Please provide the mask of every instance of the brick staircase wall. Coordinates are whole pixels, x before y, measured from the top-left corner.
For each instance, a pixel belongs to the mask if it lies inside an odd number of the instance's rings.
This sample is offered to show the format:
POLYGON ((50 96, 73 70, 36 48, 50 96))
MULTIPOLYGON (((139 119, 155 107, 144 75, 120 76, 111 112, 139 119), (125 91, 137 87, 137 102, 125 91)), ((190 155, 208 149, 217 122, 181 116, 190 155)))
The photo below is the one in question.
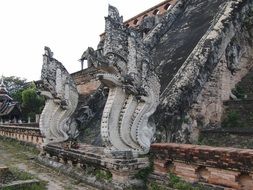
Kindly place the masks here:
POLYGON ((249 190, 253 189, 253 150, 249 149, 245 149, 217 147, 184 144, 164 143, 156 143, 151 146, 151 152, 154 157, 154 169, 153 173, 157 176, 161 176, 161 179, 169 173, 172 173, 191 183, 197 182, 220 187, 220 189, 224 189, 249 190))

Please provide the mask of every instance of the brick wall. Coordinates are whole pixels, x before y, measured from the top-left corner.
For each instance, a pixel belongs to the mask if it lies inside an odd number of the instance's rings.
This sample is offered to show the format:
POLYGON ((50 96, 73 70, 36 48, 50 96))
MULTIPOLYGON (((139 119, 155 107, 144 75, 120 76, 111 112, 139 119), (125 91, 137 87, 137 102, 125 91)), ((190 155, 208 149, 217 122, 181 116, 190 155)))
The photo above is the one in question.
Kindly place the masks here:
POLYGON ((100 81, 96 80, 91 80, 91 81, 84 84, 77 85, 77 89, 79 93, 79 94, 86 95, 90 94, 97 90, 97 88, 101 85, 100 81))
POLYGON ((77 87, 77 89, 80 95, 88 95, 92 93, 97 90, 97 88, 101 85, 100 81, 96 79, 96 74, 100 71, 95 68, 92 67, 85 69, 72 74, 71 75, 73 78, 77 87))
POLYGON ((24 123, 22 126, 12 125, 0 125, 0 136, 5 137, 12 138, 21 141, 31 143, 35 145, 39 145, 43 143, 43 137, 40 132, 40 130, 38 127, 34 127, 24 126, 24 123))
POLYGON ((154 174, 162 176, 167 175, 168 172, 174 173, 176 175, 187 181, 192 182, 199 182, 213 185, 222 186, 226 189, 227 188, 234 189, 253 190, 253 150, 249 149, 228 148, 222 147, 216 147, 195 145, 183 144, 178 144, 168 143, 166 144, 158 143, 151 146, 151 152, 154 156, 154 174))
MULTIPOLYGON (((144 19, 146 17, 150 17, 159 15, 163 15, 163 14, 171 9, 171 7, 175 5, 178 0, 166 0, 146 10, 131 18, 125 21, 124 24, 125 26, 130 27, 137 28, 144 19)), ((100 36, 101 40, 102 38, 103 40, 105 33, 102 33, 100 36)))

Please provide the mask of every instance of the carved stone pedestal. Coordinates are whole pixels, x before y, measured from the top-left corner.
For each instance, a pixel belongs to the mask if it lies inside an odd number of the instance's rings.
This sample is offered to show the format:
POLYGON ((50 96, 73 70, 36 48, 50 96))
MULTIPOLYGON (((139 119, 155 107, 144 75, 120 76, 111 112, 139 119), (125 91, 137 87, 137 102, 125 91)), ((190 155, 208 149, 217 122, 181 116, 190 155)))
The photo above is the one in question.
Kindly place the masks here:
POLYGON ((136 181, 136 179, 134 179, 134 175, 140 170, 149 166, 149 161, 147 157, 140 158, 135 155, 134 155, 132 151, 113 151, 109 153, 106 153, 106 157, 105 159, 107 163, 111 163, 112 164, 107 164, 107 169, 112 173, 112 177, 113 183, 118 185, 124 188, 124 187, 128 187, 134 185, 136 181))
POLYGON ((134 175, 140 170, 144 168, 149 166, 149 161, 147 157, 140 158, 135 155, 130 151, 116 151, 106 152, 103 147, 96 147, 91 145, 81 144, 80 145, 79 149, 68 148, 68 150, 60 145, 62 144, 56 144, 52 145, 48 145, 44 147, 44 153, 37 159, 44 164, 55 168, 63 173, 67 174, 88 184, 95 187, 100 188, 111 190, 112 189, 123 190, 129 188, 133 186, 138 186, 138 189, 142 189, 142 183, 134 178, 134 175), (94 183, 94 176, 96 176, 96 171, 103 171, 111 174, 111 179, 102 179, 96 178, 94 183), (93 178, 90 174, 86 175, 91 169, 93 172, 93 178))

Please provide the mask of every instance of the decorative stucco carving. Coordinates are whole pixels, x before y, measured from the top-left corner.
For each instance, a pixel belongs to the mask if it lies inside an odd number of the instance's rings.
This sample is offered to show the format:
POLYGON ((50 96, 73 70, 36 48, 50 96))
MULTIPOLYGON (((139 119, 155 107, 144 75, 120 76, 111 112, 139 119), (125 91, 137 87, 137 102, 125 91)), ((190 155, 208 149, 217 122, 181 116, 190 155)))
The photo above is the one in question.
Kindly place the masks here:
POLYGON ((101 125, 101 136, 108 151, 126 151, 130 150, 140 154, 144 154, 148 152, 155 132, 155 127, 153 123, 149 121, 150 116, 154 113, 159 102, 160 83, 158 78, 152 70, 152 61, 150 57, 149 51, 142 42, 142 38, 137 31, 128 28, 123 25, 123 20, 115 7, 109 6, 109 15, 106 19, 105 30, 105 40, 99 44, 103 44, 103 49, 100 48, 96 51, 89 47, 83 55, 82 58, 87 60, 89 65, 94 66, 105 72, 96 75, 103 84, 109 87, 109 94, 103 113, 101 125))
POLYGON ((45 47, 45 53, 43 56, 43 63, 41 75, 41 79, 40 83, 37 83, 37 87, 40 89, 41 95, 45 96, 46 100, 46 103, 41 115, 39 124, 41 132, 45 137, 45 144, 60 142, 75 138, 77 136, 76 121, 71 117, 75 110, 78 103, 78 93, 74 82, 72 78, 65 68, 60 62, 53 58, 53 51, 52 53, 49 47, 45 47))

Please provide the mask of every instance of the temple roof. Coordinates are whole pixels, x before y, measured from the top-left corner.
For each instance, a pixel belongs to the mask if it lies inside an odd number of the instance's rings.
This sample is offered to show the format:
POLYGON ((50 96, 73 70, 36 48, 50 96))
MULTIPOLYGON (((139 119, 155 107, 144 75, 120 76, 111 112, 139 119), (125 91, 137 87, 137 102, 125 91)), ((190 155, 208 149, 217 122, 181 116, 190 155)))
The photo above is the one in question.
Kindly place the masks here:
POLYGON ((21 112, 21 110, 18 103, 16 102, 0 102, 0 116, 9 115, 15 108, 19 111, 17 112, 21 112))

